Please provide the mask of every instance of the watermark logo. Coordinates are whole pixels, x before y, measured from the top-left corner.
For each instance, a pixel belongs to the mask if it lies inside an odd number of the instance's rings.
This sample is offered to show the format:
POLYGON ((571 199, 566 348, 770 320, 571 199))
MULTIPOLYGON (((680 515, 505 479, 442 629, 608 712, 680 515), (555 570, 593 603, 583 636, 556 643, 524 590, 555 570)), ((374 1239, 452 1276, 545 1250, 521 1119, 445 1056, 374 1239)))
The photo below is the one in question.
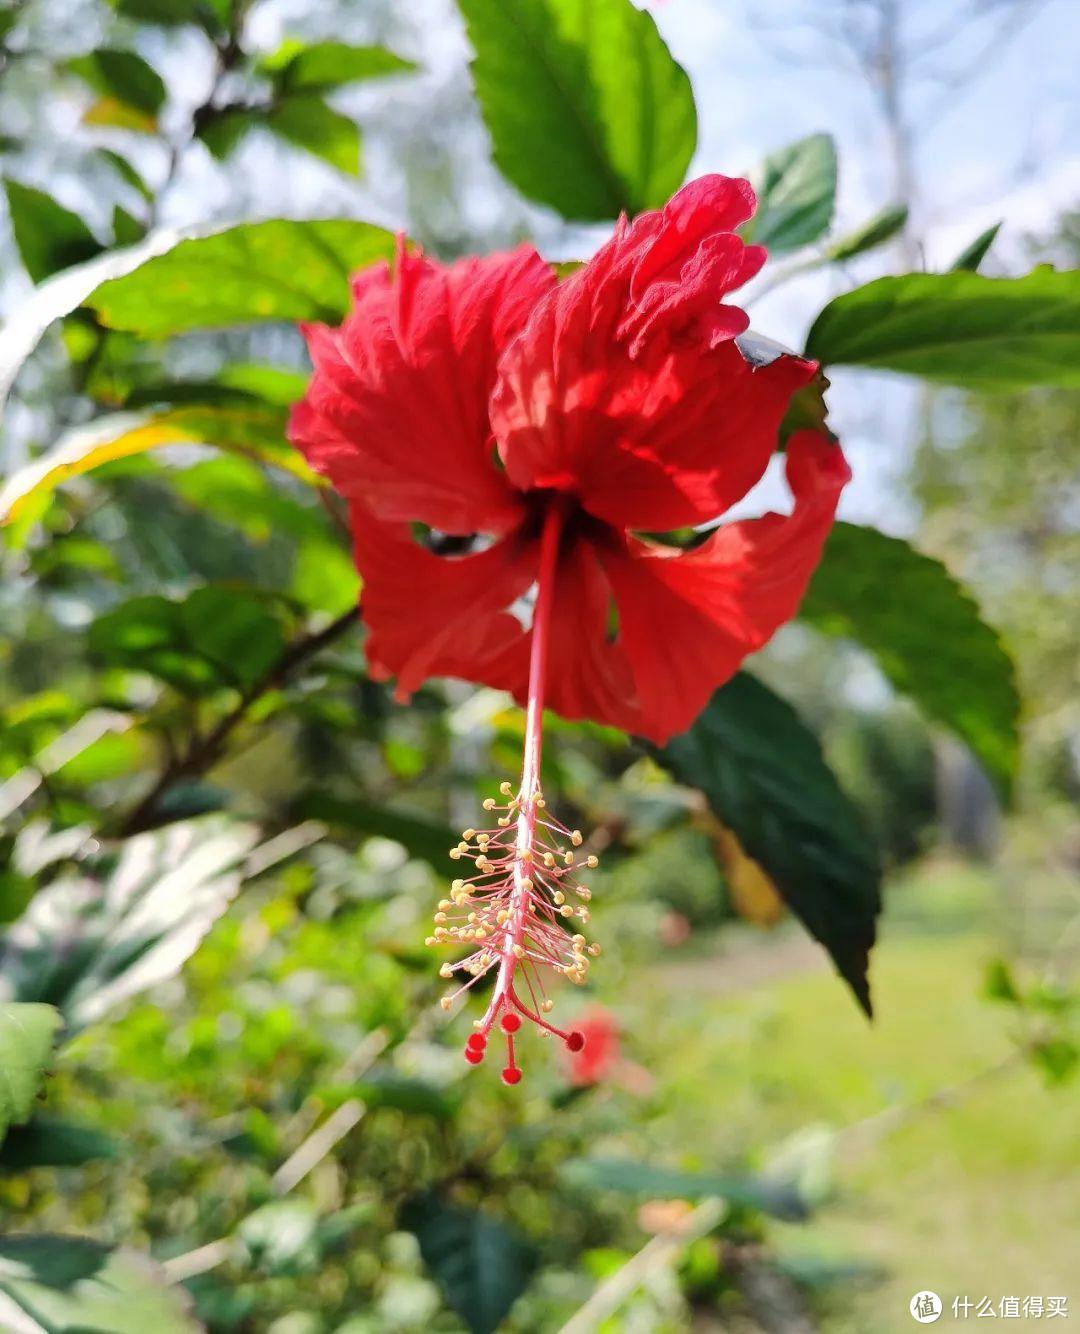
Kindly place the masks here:
POLYGON ((909 1310, 912 1317, 916 1322, 924 1324, 933 1323, 940 1319, 943 1312, 943 1305, 940 1297, 932 1291, 921 1291, 914 1295, 909 1304, 909 1310))

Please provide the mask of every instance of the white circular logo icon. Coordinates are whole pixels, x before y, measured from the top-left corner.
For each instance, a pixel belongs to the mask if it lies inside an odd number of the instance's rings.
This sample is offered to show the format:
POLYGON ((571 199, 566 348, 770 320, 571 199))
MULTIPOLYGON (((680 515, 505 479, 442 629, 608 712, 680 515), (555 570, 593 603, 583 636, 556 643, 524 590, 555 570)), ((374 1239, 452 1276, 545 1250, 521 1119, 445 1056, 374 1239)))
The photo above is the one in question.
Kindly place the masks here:
POLYGON ((914 1295, 909 1304, 909 1309, 913 1319, 919 1323, 934 1323, 941 1317, 943 1310, 941 1299, 937 1294, 931 1291, 921 1291, 914 1295))

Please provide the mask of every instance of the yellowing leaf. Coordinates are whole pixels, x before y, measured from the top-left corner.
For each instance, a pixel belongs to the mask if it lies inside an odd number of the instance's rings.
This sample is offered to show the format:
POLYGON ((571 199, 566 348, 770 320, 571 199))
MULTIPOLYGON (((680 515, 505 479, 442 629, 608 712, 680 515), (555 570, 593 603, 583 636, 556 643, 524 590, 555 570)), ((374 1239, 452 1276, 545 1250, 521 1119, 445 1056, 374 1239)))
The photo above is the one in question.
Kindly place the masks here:
POLYGON ((783 901, 773 882, 761 865, 748 855, 734 832, 710 817, 708 821, 708 829, 717 858, 725 872, 732 905, 741 917, 755 925, 766 927, 774 926, 783 916, 783 901))
POLYGON ((171 410, 138 418, 128 414, 110 418, 73 433, 43 456, 13 475, 0 493, 0 525, 17 521, 27 508, 65 482, 114 461, 138 455, 163 446, 180 443, 207 444, 279 467, 313 486, 324 484, 296 452, 284 442, 284 415, 276 409, 229 409, 198 406, 171 410))
POLYGON ((85 125, 117 128, 152 134, 158 129, 156 119, 152 114, 107 95, 94 102, 83 115, 82 120, 85 125))

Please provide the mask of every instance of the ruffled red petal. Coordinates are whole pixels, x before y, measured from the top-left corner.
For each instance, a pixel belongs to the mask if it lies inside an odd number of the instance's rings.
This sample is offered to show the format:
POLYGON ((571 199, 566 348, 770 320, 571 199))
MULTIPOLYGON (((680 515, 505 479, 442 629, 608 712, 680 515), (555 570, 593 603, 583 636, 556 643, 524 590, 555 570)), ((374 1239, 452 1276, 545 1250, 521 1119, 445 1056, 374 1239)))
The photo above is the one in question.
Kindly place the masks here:
POLYGON ((571 492, 594 515, 617 527, 661 530, 712 520, 745 494, 761 476, 775 447, 778 427, 793 391, 813 377, 814 365, 796 357, 781 357, 765 367, 752 367, 732 341, 748 325, 745 313, 720 299, 757 272, 765 256, 760 247, 747 247, 731 230, 752 213, 754 194, 745 181, 710 175, 685 187, 660 211, 619 226, 613 239, 587 264, 548 296, 503 356, 491 404, 491 419, 510 481, 523 490, 544 487, 571 492))
POLYGON ((636 687, 641 733, 658 744, 686 729, 704 707, 714 689, 730 678, 749 654, 762 647, 782 624, 794 615, 821 554, 841 492, 851 476, 839 446, 814 431, 802 431, 789 440, 786 473, 795 500, 789 516, 774 514, 723 526, 700 547, 684 555, 629 538, 599 545, 599 554, 614 593, 619 618, 618 642, 627 655, 636 687))
POLYGON ((393 277, 385 263, 366 270, 353 281, 354 307, 340 328, 304 326, 315 370, 304 399, 293 410, 288 437, 346 498, 359 501, 384 520, 418 520, 447 533, 506 532, 520 519, 520 500, 496 466, 488 406, 499 355, 557 280, 533 247, 523 246, 513 252, 460 261, 448 267, 419 255, 400 254, 393 277))

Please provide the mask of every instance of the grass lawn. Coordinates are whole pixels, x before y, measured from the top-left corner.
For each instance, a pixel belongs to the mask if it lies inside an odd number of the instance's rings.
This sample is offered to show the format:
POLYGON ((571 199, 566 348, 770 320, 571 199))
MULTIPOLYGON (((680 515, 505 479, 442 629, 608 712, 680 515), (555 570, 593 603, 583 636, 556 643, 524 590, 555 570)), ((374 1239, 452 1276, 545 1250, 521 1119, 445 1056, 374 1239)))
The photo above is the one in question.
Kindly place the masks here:
MULTIPOLYGON (((754 1152, 760 1162, 791 1137, 828 1142, 826 1134, 978 1076, 1010 1057, 1009 1013, 980 996, 984 964, 999 950, 992 897, 986 884, 957 870, 936 889, 924 880, 906 889, 886 924, 873 967, 878 1020, 868 1026, 838 980, 798 946, 780 936, 772 949, 788 951, 797 971, 753 983, 743 961, 737 990, 725 985, 725 960, 673 962, 645 975, 625 1022, 632 1033, 652 1029, 641 1054, 664 1090, 664 1120, 650 1127, 651 1146, 694 1145, 680 1165, 709 1167, 754 1152)), ((783 1254, 869 1262, 884 1272, 878 1283, 835 1287, 822 1301, 822 1328, 832 1334, 875 1334, 914 1328, 907 1304, 916 1290, 930 1288, 946 1299, 946 1324, 954 1297, 1068 1295, 1073 1319, 1080 1318, 1080 1111, 1076 1085, 1048 1089, 1029 1065, 1017 1063, 980 1079, 945 1106, 914 1113, 893 1129, 843 1133, 832 1141, 829 1199, 808 1226, 776 1225, 772 1241, 783 1254)))

